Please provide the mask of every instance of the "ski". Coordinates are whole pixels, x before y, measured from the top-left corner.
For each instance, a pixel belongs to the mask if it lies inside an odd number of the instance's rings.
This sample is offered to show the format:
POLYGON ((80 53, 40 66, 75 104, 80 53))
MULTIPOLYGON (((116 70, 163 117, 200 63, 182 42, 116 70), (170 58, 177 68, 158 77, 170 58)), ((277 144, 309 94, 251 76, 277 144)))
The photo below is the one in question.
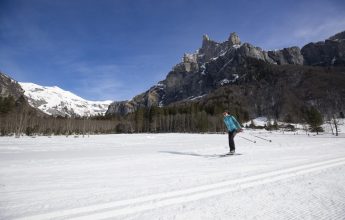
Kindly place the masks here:
POLYGON ((234 154, 226 153, 228 154, 222 154, 217 156, 219 157, 223 157, 236 156, 241 155, 243 154, 237 153, 232 153, 234 154))

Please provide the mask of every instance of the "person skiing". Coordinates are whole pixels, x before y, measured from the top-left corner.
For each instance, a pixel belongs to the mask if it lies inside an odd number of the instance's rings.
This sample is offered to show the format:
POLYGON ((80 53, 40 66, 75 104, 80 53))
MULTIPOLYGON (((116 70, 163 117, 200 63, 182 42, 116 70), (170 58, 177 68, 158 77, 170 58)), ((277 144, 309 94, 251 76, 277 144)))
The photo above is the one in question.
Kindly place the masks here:
POLYGON ((242 132, 243 130, 241 127, 241 126, 234 116, 230 115, 229 112, 225 111, 223 114, 224 118, 224 122, 227 128, 228 132, 229 143, 230 153, 228 154, 234 154, 235 152, 235 146, 234 139, 235 135, 239 132, 242 132))

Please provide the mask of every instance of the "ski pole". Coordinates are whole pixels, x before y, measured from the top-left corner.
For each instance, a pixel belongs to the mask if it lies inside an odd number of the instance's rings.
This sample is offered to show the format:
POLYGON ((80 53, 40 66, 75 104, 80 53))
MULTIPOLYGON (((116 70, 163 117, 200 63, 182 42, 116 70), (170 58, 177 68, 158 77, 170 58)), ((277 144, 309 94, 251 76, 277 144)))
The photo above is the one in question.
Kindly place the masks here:
POLYGON ((272 140, 263 138, 252 134, 249 134, 257 138, 259 138, 266 141, 271 142, 272 142, 272 140))
POLYGON ((249 139, 241 136, 237 136, 251 142, 256 143, 256 141, 254 140, 249 139))

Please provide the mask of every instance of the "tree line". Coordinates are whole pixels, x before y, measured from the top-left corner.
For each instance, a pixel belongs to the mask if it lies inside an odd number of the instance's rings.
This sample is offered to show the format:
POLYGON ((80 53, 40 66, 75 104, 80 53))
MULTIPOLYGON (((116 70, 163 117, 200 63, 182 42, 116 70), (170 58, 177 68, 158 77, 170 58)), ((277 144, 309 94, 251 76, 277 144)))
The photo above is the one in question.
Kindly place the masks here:
MULTIPOLYGON (((122 133, 139 133, 186 132, 194 133, 205 132, 222 132, 226 131, 223 121, 222 113, 228 108, 228 104, 220 102, 205 103, 199 102, 188 102, 162 107, 153 106, 149 108, 141 108, 125 116, 116 115, 112 115, 88 117, 77 117, 71 118, 59 116, 55 117, 37 113, 37 110, 28 105, 24 97, 20 97, 17 101, 12 97, 0 98, 0 135, 14 135, 18 136, 22 134, 31 135, 74 135, 97 134, 122 133)), ((322 132, 323 116, 315 107, 303 109, 304 122, 308 124, 310 131, 317 132, 322 132)), ((231 107, 230 113, 236 117, 240 122, 245 122, 250 121, 249 113, 238 103, 231 107)), ((335 117, 332 118, 331 126, 335 133, 338 133, 337 125, 339 124, 335 117)), ((275 119, 275 124, 267 123, 266 129, 279 129, 275 119)))
MULTIPOLYGON (((20 98, 16 101, 11 97, 0 99, 0 135, 18 135, 22 134, 31 135, 37 134, 50 135, 68 135, 118 133, 136 133, 151 132, 155 133, 162 132, 220 132, 225 131, 222 115, 224 108, 218 105, 212 106, 203 106, 198 103, 187 103, 164 107, 153 106, 149 108, 141 108, 134 112, 125 116, 114 115, 87 117, 77 117, 71 118, 58 116, 58 117, 43 115, 38 115, 36 110, 29 106, 24 98, 20 98)), ((248 115, 240 110, 236 109, 232 113, 243 122, 248 119, 248 115)))
POLYGON ((88 118, 89 117, 72 118, 57 116, 58 117, 49 116, 39 112, 35 109, 28 105, 24 97, 20 97, 17 101, 12 97, 0 97, 0 135, 13 135, 20 136, 21 134, 32 135, 38 134, 47 135, 68 135, 91 134, 112 133, 116 132, 116 125, 122 120, 118 120, 115 118, 105 119, 104 117, 100 117, 88 118))

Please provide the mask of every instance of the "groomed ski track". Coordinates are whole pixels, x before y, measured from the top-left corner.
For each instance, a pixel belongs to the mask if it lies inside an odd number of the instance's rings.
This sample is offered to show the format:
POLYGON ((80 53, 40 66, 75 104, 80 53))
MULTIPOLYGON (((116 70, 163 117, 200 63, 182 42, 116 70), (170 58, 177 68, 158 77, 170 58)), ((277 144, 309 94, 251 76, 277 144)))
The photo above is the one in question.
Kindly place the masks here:
POLYGON ((315 162, 303 165, 250 176, 201 186, 186 189, 163 193, 153 194, 136 198, 89 206, 78 208, 62 210, 37 215, 29 216, 22 218, 17 218, 17 220, 36 220, 59 219, 82 220, 91 220, 112 219, 116 218, 120 219, 124 216, 173 205, 191 202, 228 193, 275 182, 294 178, 311 173, 318 172, 334 168, 334 167, 345 166, 345 156, 320 162, 315 162))

